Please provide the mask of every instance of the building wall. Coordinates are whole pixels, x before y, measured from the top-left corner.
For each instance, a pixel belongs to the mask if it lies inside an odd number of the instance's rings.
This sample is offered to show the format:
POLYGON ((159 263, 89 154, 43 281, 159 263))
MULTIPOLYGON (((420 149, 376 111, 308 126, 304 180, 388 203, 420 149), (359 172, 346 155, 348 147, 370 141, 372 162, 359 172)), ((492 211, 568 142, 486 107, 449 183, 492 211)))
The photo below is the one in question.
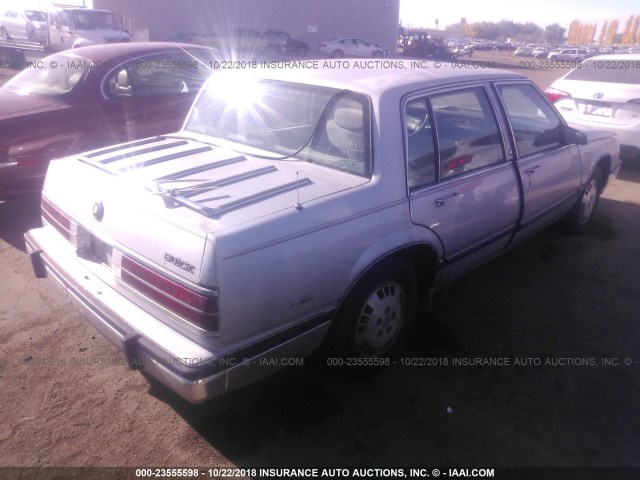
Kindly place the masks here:
POLYGON ((118 18, 124 16, 131 20, 135 30, 148 31, 150 40, 165 40, 181 33, 210 34, 228 34, 239 28, 248 28, 263 31, 267 29, 283 29, 295 38, 307 41, 314 51, 320 42, 337 36, 352 36, 383 44, 391 54, 395 51, 399 13, 399 0, 180 0, 93 0, 94 7, 111 10, 118 18))

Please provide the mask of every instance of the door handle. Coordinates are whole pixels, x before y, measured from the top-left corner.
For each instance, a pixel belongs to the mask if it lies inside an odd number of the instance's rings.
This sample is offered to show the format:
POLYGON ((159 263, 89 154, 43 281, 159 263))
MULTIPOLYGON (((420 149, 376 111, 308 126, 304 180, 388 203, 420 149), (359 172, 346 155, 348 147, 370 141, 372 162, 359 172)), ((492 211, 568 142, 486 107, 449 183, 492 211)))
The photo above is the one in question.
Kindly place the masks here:
POLYGON ((452 194, 446 197, 442 197, 435 200, 436 205, 437 207, 441 207, 445 205, 451 200, 458 196, 459 195, 457 192, 453 192, 452 194))
POLYGON ((525 172, 526 172, 527 176, 530 176, 536 173, 536 172, 539 168, 543 168, 541 164, 538 164, 533 167, 527 168, 525 172))

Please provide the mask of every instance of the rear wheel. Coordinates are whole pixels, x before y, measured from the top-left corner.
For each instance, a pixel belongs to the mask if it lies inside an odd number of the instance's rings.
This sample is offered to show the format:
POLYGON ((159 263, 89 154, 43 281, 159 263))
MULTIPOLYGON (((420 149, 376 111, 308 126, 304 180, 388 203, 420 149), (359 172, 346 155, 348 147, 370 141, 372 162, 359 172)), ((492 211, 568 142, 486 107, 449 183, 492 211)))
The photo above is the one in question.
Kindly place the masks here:
MULTIPOLYGON (((334 320, 333 330, 330 335, 330 352, 347 359, 373 359, 389 356, 396 351, 401 344, 406 330, 415 315, 416 295, 416 279, 414 271, 408 263, 401 258, 383 260, 363 276, 348 295, 334 320)), ((361 365, 367 365, 366 361, 361 365)))
POLYGON ((580 197, 570 212, 567 217, 567 225, 571 232, 578 233, 584 231, 594 216, 599 199, 600 194, 604 185, 602 173, 600 169, 596 167, 588 181, 580 197))
POLYGON ((343 58, 344 56, 344 52, 341 50, 336 50, 332 53, 332 57, 335 58, 343 58))

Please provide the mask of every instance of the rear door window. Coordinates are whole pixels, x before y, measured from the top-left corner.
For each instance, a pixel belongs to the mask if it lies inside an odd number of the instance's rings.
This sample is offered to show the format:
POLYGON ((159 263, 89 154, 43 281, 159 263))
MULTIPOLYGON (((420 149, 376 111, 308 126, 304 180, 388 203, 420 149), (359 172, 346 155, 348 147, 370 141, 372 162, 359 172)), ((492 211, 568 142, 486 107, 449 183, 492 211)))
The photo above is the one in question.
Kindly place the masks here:
POLYGON ((430 100, 436 129, 439 152, 439 170, 441 179, 450 177, 498 163, 503 162, 505 158, 501 138, 496 120, 484 89, 480 87, 465 89, 432 96, 430 100))
POLYGON ((505 157, 502 139, 496 118, 487 94, 483 87, 471 87, 421 97, 408 101, 405 107, 405 125, 407 140, 408 182, 411 189, 431 184, 472 171, 505 162, 505 157))

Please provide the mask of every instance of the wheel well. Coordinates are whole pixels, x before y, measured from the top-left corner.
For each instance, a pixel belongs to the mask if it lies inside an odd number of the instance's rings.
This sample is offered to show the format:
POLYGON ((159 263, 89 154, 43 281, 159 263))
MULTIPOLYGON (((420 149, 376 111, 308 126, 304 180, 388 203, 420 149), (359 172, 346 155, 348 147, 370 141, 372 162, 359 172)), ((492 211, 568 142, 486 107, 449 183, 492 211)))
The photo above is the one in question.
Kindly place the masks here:
POLYGON ((431 288, 434 282, 437 270, 438 262, 438 256, 435 249, 431 246, 427 244, 413 244, 388 253, 370 264, 366 269, 362 271, 345 292, 336 309, 332 322, 328 338, 333 335, 337 326, 335 321, 339 314, 347 298, 362 279, 370 272, 378 266, 386 262, 392 261, 395 259, 407 263, 413 268, 415 275, 417 296, 415 305, 419 308, 431 300, 431 288))
POLYGON ((600 191, 602 191, 607 184, 609 179, 612 160, 608 154, 599 159, 596 165, 596 168, 599 168, 601 172, 603 180, 603 184, 600 191))
POLYGON ((411 245, 393 254, 403 257, 412 267, 415 273, 418 284, 418 295, 419 299, 425 296, 430 299, 431 293, 431 288, 436 278, 436 273, 438 269, 438 255, 431 245, 423 244, 411 245))
POLYGON ((418 298, 417 299, 419 305, 426 301, 430 301, 431 293, 431 289, 434 283, 438 266, 438 257, 434 248, 430 245, 421 243, 407 246, 389 253, 384 256, 379 258, 371 264, 362 272, 345 293, 344 297, 340 303, 341 304, 349 293, 365 274, 379 264, 393 259, 394 258, 399 258, 407 262, 413 269, 416 277, 418 298))

